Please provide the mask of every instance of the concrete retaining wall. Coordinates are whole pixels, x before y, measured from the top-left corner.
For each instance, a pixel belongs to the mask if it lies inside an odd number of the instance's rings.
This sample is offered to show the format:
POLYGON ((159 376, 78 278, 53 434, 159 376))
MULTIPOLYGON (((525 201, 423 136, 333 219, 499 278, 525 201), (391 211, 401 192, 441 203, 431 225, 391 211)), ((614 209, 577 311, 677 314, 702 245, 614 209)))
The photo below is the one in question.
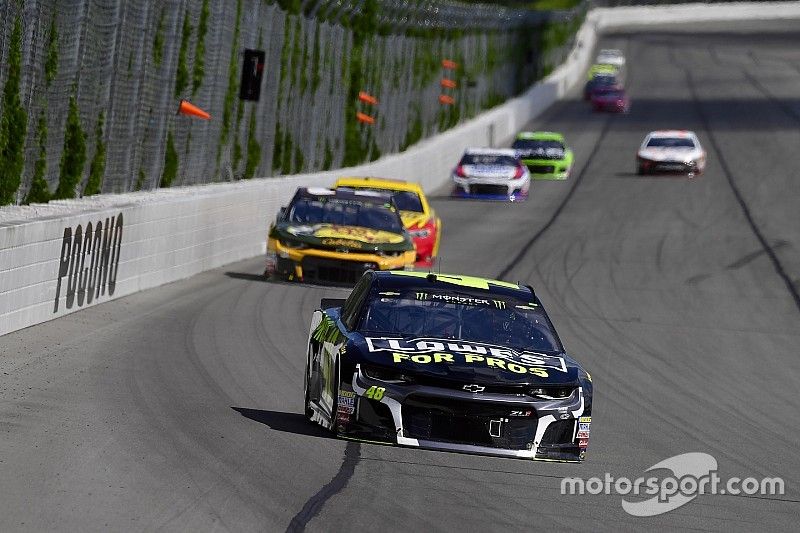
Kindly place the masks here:
POLYGON ((639 24, 709 20, 800 18, 800 2, 750 4, 665 6, 600 9, 591 12, 580 32, 568 61, 542 82, 520 96, 452 130, 416 145, 405 153, 388 156, 370 164, 348 169, 276 179, 264 179, 56 202, 38 206, 19 206, 0 209, 0 335, 119 297, 187 277, 206 270, 263 253, 268 224, 300 185, 329 185, 340 175, 379 175, 419 181, 430 191, 448 183, 450 171, 466 146, 505 145, 520 128, 563 95, 574 84, 582 80, 592 56, 597 34, 605 29, 639 24))

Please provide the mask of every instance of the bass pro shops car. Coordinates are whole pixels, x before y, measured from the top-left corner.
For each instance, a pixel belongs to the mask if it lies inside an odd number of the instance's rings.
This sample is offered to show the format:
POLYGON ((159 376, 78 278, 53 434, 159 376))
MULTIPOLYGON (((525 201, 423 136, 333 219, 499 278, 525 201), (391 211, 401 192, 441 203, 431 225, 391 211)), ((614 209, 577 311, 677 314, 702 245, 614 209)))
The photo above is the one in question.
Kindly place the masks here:
POLYGON ((291 280, 354 284, 366 270, 382 270, 412 268, 416 255, 411 237, 404 230, 397 210, 389 194, 366 191, 339 191, 323 188, 299 188, 288 207, 282 208, 268 235, 265 276, 291 280))
POLYGON ((384 442, 398 445, 519 458, 576 462, 584 459, 589 440, 593 389, 590 375, 566 353, 540 301, 531 288, 505 282, 465 276, 396 271, 365 273, 346 300, 324 300, 312 317, 307 350, 304 395, 306 417, 344 438, 384 442))
POLYGON ((566 147, 564 136, 558 133, 539 131, 541 132, 522 132, 518 134, 512 146, 522 162, 528 169, 534 179, 566 179, 569 175, 573 164, 574 156, 572 150, 566 147))
POLYGON ((441 220, 429 204, 423 191, 419 184, 396 180, 366 177, 345 177, 337 180, 335 187, 358 190, 372 190, 392 193, 395 204, 399 211, 404 226, 413 239, 416 250, 416 267, 433 267, 440 243, 442 224, 441 220))
POLYGON ((527 198, 530 185, 530 174, 528 170, 519 160, 515 151, 511 149, 469 148, 464 154, 453 172, 452 177, 455 186, 452 194, 456 197, 492 200, 514 201, 527 198))

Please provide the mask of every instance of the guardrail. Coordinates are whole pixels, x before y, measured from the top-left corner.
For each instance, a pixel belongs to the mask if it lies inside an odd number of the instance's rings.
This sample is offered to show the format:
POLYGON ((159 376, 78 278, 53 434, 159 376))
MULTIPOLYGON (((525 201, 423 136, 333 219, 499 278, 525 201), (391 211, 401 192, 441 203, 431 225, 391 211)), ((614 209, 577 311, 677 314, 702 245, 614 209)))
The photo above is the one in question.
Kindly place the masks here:
POLYGON ((594 10, 577 34, 576 45, 565 63, 526 93, 458 127, 416 145, 404 153, 388 156, 369 164, 342 170, 280 178, 263 179, 117 195, 102 195, 81 200, 60 201, 40 206, 20 206, 0 209, 0 335, 135 292, 179 279, 264 252, 267 224, 299 185, 329 185, 340 175, 381 175, 421 181, 429 191, 448 183, 451 168, 466 145, 504 144, 528 121, 540 113, 583 77, 592 55, 597 33, 605 29, 650 23, 748 19, 800 18, 800 2, 703 6, 645 7, 594 10))

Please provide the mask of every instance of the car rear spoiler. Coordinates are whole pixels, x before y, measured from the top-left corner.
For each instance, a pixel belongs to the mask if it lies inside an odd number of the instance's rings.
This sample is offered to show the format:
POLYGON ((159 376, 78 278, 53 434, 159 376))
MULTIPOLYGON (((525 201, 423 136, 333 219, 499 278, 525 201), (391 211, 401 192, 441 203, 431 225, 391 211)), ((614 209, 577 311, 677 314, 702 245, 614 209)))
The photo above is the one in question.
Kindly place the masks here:
POLYGON ((332 308, 342 307, 346 300, 347 299, 341 298, 322 298, 320 304, 320 309, 324 310, 332 308))

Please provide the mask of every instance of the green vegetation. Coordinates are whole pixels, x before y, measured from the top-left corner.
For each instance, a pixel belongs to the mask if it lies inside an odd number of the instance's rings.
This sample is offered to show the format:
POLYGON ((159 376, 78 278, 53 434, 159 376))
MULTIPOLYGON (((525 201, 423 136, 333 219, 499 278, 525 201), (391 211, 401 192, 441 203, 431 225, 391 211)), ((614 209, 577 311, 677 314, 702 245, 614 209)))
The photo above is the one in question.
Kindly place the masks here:
POLYGON ((146 182, 146 176, 144 170, 140 168, 137 179, 134 185, 134 191, 141 191, 144 186, 146 182))
POLYGON ((422 137, 424 133, 420 110, 417 105, 414 110, 414 117, 409 126, 404 140, 400 147, 400 151, 402 152, 409 148, 412 145, 418 142, 422 137))
POLYGON ((316 93, 321 81, 320 67, 321 69, 320 60, 320 51, 321 49, 320 36, 321 31, 318 22, 315 26, 315 32, 312 56, 312 71, 311 90, 312 94, 316 93))
POLYGON ((332 168, 334 155, 329 143, 327 139, 326 139, 325 143, 323 164, 322 165, 322 170, 329 170, 332 168))
POLYGON ((535 0, 523 5, 519 7, 526 7, 530 9, 546 11, 547 10, 569 10, 579 5, 583 0, 535 0))
POLYGON ((287 175, 292 173, 292 161, 293 141, 290 133, 287 131, 285 134, 283 144, 283 149, 281 161, 281 174, 287 175))
POLYGON ((295 15, 300 13, 302 3, 301 0, 277 0, 278 4, 283 10, 295 15))
POLYGON ((89 177, 83 192, 84 196, 99 194, 102 189, 102 185, 106 161, 106 149, 103 137, 104 131, 104 112, 100 112, 95 130, 95 141, 96 145, 94 155, 90 165, 89 177))
POLYGON ((356 119, 358 93, 362 88, 364 81, 364 45, 367 37, 374 34, 377 29, 378 0, 365 0, 359 13, 352 18, 353 41, 353 47, 349 54, 349 82, 345 112, 344 155, 342 164, 346 167, 355 165, 362 162, 367 158, 369 146, 363 146, 359 123, 356 119))
POLYGON ((174 94, 177 99, 184 93, 188 85, 189 73, 187 63, 187 56, 189 41, 191 36, 192 28, 189 19, 188 10, 185 14, 182 29, 181 40, 177 64, 177 68, 174 94))
POLYGON ((202 84, 205 71, 205 39, 208 28, 208 22, 210 14, 209 0, 203 0, 198 24, 197 39, 195 47, 194 62, 192 77, 192 96, 195 96, 202 84))
POLYGON ((304 156, 299 146, 295 146, 294 151, 294 165, 292 173, 296 174, 302 172, 304 168, 305 161, 304 156))
POLYGON ((231 123, 231 117, 236 96, 238 65, 239 64, 238 57, 239 49, 238 45, 241 26, 242 4, 242 0, 237 0, 236 18, 229 61, 228 76, 228 85, 224 100, 223 110, 222 125, 220 139, 220 147, 228 143, 231 123))
POLYGON ((45 63, 45 83, 48 88, 56 76, 58 69, 58 62, 59 40, 58 32, 55 17, 52 18, 49 31, 48 40, 45 63))
POLYGON ((239 138, 240 127, 244 111, 244 106, 242 100, 238 100, 237 107, 237 113, 234 131, 233 134, 234 143, 232 161, 232 167, 234 174, 242 158, 242 147, 239 138))
POLYGON ((25 204, 38 203, 47 203, 50 199, 51 195, 48 184, 45 177, 47 163, 46 158, 47 130, 47 123, 44 108, 40 114, 37 124, 37 135, 39 151, 37 159, 34 165, 34 172, 30 189, 24 201, 25 204))
POLYGON ((178 167, 179 164, 177 150, 176 152, 172 130, 168 130, 167 141, 164 159, 164 164, 159 186, 163 188, 167 188, 171 186, 177 175, 178 167))
POLYGON ((82 129, 76 98, 73 94, 70 98, 68 115, 65 129, 63 149, 60 165, 59 183, 54 195, 55 199, 67 199, 75 197, 77 187, 81 181, 86 157, 85 135, 82 129))
POLYGON ((162 8, 159 18, 154 38, 153 47, 153 59, 155 64, 160 67, 163 59, 164 39, 165 38, 164 33, 165 9, 162 8))
POLYGON ((20 18, 16 18, 9 41, 7 64, 7 76, 2 95, 2 115, 0 115, 0 205, 13 203, 21 181, 21 177, 24 165, 24 146, 27 129, 27 114, 21 103, 20 96, 22 49, 22 27, 20 18))
POLYGON ((272 167, 273 171, 278 170, 281 166, 282 158, 283 140, 283 136, 281 127, 280 123, 276 121, 273 148, 272 167))
POLYGON ((261 147, 256 138, 256 114, 254 109, 250 117, 247 144, 247 151, 245 169, 243 175, 243 179, 249 179, 253 177, 258 169, 261 159, 261 147))

